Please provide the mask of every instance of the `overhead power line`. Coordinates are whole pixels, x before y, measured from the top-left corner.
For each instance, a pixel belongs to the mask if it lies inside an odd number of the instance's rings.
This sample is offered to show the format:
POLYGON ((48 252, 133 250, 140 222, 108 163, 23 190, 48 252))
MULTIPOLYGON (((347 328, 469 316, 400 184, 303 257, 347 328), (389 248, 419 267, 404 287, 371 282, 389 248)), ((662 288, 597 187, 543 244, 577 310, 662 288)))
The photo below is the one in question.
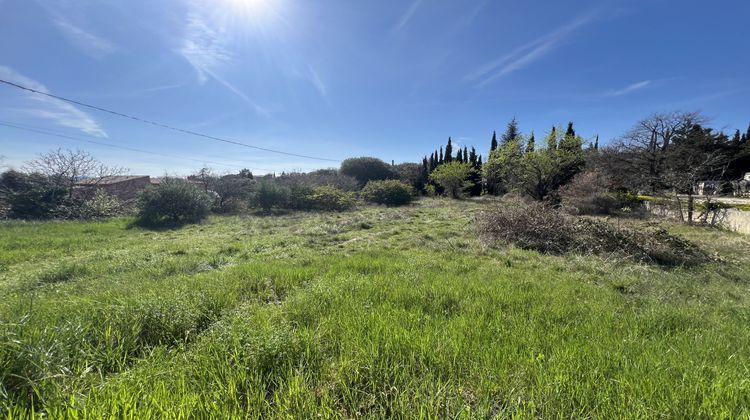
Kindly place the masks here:
POLYGON ((270 173, 276 172, 275 170, 260 168, 256 168, 243 165, 231 164, 207 160, 167 154, 129 147, 110 144, 97 141, 80 138, 86 136, 81 136, 75 137, 50 131, 43 129, 20 125, 4 121, 0 121, 0 126, 2 126, 24 131, 50 136, 88 143, 118 149, 130 151, 168 158, 187 160, 197 162, 204 164, 211 164, 224 166, 228 166, 259 171, 264 171, 270 173))
POLYGON ((6 80, 0 79, 0 83, 26 91, 52 98, 113 115, 166 129, 221 142, 263 151, 290 156, 323 161, 336 162, 340 162, 340 160, 286 152, 278 150, 256 146, 237 141, 214 136, 194 131, 176 127, 166 124, 142 118, 100 107, 38 90, 12 82, 6 80))

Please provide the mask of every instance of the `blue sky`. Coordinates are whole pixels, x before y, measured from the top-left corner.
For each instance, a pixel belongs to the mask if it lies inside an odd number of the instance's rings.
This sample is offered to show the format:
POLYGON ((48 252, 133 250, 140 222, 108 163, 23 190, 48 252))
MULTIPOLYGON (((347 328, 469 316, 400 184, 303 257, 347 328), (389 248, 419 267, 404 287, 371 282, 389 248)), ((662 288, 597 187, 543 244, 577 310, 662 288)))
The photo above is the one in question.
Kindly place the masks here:
MULTIPOLYGON (((719 129, 746 128, 750 118, 750 1, 645 0, 548 1, 452 0, 157 0, 0 0, 0 78, 71 98, 183 128, 267 148, 334 159, 368 155, 391 161, 416 161, 452 136, 455 142, 486 153, 493 128, 500 132, 514 115, 522 131, 542 134, 571 120, 586 139, 599 134, 603 143, 623 133, 639 119, 655 111, 702 110, 719 129)), ((125 166, 134 174, 186 174, 206 164, 221 172, 250 167, 257 173, 315 169, 338 164, 264 152, 188 136, 0 86, 0 121, 73 137, 87 142, 26 132, 0 126, 0 152, 5 166, 18 166, 38 153, 57 147, 86 149, 104 162, 125 166), (109 144, 154 152, 150 155, 89 142, 109 144)))

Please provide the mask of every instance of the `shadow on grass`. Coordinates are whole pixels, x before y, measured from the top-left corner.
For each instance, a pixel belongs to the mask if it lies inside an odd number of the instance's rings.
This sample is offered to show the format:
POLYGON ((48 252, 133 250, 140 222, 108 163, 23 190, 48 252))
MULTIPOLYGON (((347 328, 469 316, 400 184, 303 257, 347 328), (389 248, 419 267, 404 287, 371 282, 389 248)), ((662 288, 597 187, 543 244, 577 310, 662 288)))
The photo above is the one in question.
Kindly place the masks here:
POLYGON ((136 218, 126 225, 126 229, 144 229, 154 231, 166 231, 177 230, 189 225, 196 224, 200 224, 202 221, 166 218, 158 219, 146 219, 136 218))

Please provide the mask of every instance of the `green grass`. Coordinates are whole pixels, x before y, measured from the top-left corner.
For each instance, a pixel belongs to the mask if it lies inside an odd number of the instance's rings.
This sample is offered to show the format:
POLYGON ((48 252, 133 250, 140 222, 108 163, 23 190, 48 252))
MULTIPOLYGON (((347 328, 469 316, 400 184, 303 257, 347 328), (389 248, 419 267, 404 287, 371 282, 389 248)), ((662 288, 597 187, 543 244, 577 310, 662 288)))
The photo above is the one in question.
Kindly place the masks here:
POLYGON ((484 249, 469 229, 471 217, 484 203, 424 200, 407 208, 367 208, 345 213, 210 218, 208 222, 175 230, 152 231, 130 227, 127 219, 99 222, 3 223, 0 229, 0 413, 7 417, 97 418, 358 417, 628 417, 737 418, 750 416, 750 240, 745 236, 704 228, 670 226, 670 230, 721 256, 723 261, 699 267, 669 269, 580 256, 554 257, 512 248, 484 249))

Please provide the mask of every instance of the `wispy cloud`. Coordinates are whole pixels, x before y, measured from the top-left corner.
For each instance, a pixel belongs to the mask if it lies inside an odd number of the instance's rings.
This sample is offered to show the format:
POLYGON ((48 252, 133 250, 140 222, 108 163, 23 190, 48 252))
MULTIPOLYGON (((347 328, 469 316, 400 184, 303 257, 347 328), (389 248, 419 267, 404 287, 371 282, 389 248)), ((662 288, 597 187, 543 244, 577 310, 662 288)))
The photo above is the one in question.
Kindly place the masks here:
POLYGON ((414 15, 424 0, 414 0, 404 14, 402 14, 395 26, 392 29, 392 34, 400 31, 407 25, 414 15))
POLYGON ((101 59, 111 54, 115 51, 115 47, 111 42, 89 32, 81 28, 62 18, 58 18, 54 20, 55 25, 59 28, 65 38, 73 45, 87 55, 96 59, 101 59))
MULTIPOLYGON (((91 135, 104 138, 109 137, 104 130, 91 116, 69 103, 45 96, 33 93, 28 93, 23 95, 28 101, 27 106, 23 109, 25 113, 32 116, 49 120, 66 127, 74 128, 91 135)), ((0 77, 10 81, 13 81, 41 92, 50 93, 46 86, 34 80, 23 75, 8 67, 0 66, 0 77)))
POLYGON ((501 57, 485 64, 464 77, 464 81, 478 81, 477 87, 480 87, 525 67, 548 54, 560 46, 579 28, 593 21, 597 14, 592 12, 579 17, 552 32, 548 33, 521 46, 501 57))
POLYGON ((326 86, 321 79, 318 74, 312 66, 308 66, 309 76, 309 80, 318 91, 322 97, 327 97, 328 93, 326 86))
POLYGON ((225 29, 221 29, 220 25, 214 25, 220 28, 215 30, 208 17, 208 12, 194 6, 188 15, 184 38, 178 52, 195 70, 200 83, 205 83, 210 79, 214 80, 251 106, 256 113, 265 117, 270 117, 270 112, 251 98, 220 74, 220 69, 233 62, 234 57, 230 50, 231 38, 225 29))
POLYGON ((644 88, 652 84, 652 80, 646 80, 642 81, 636 82, 625 87, 620 89, 612 90, 606 92, 605 96, 613 97, 622 96, 644 88))
POLYGON ((183 42, 179 52, 190 64, 194 68, 201 83, 205 83, 208 79, 212 69, 232 61, 232 56, 229 52, 227 46, 227 38, 225 34, 210 27, 203 16, 198 11, 191 11, 188 16, 183 42))

